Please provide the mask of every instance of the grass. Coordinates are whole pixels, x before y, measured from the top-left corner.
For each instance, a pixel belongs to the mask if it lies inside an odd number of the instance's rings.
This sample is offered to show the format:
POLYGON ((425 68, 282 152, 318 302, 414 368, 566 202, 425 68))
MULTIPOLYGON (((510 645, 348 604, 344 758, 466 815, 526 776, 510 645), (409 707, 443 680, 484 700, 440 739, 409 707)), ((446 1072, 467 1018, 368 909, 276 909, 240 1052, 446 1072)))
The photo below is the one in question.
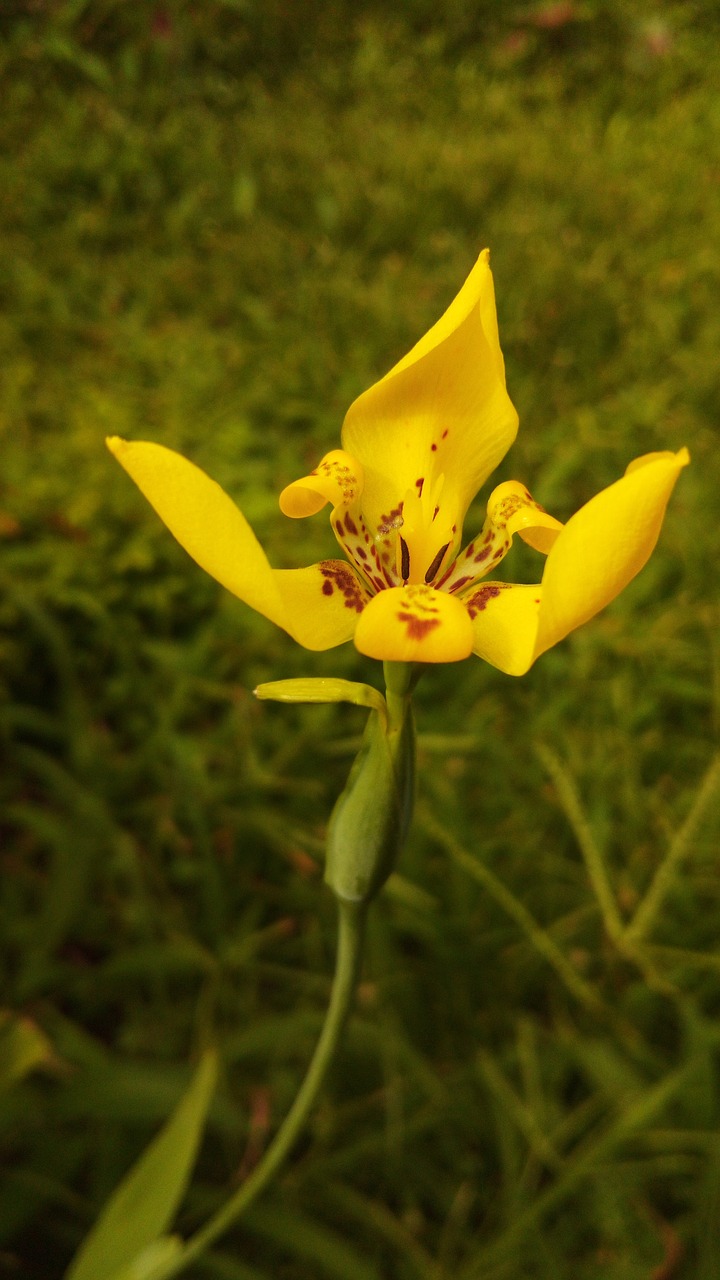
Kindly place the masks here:
POLYGON ((390 18, 376 5, 48 3, 7 5, 0 23, 3 90, 0 220, 3 247, 0 688, 4 1049, 24 1036, 25 1064, 0 1099, 6 1173, 0 1192, 0 1276, 59 1277, 104 1200, 180 1096, 199 1044, 217 1038, 224 1069, 195 1181, 178 1226, 188 1232, 251 1166, 295 1093, 322 1019, 332 964, 335 913, 321 882, 323 828, 365 720, 359 709, 257 705, 249 692, 259 681, 303 674, 380 680, 352 647, 311 656, 202 577, 164 531, 102 447, 105 434, 155 439, 186 452, 234 493, 279 566, 328 555, 325 521, 289 527, 276 510, 278 490, 336 443, 344 409, 440 314, 482 246, 491 244, 509 388, 521 414, 521 435, 497 477, 518 476, 562 519, 646 450, 691 448, 654 560, 617 603, 516 681, 474 661, 431 672, 418 686, 421 805, 398 875, 374 910, 364 977, 345 1047, 296 1158, 279 1184, 196 1270, 210 1279, 450 1280, 714 1280, 720 1255, 718 786, 717 745, 719 679, 717 381, 720 204, 717 16, 709 4, 449 5, 444 16, 417 0, 390 18))

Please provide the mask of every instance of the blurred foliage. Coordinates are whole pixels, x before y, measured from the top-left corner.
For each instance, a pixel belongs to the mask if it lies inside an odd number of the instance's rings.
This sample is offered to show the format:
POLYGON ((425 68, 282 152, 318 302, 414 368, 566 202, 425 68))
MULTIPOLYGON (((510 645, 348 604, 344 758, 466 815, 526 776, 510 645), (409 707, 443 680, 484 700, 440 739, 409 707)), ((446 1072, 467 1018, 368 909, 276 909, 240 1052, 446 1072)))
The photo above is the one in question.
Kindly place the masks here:
MULTIPOLYGON (((332 964, 334 909, 321 885, 322 829, 363 727, 359 709, 256 706, 249 691, 261 680, 311 674, 380 679, 351 647, 311 656, 202 578, 102 448, 105 433, 156 439, 188 453, 237 496, 278 566, 309 562, 329 553, 326 521, 289 526, 276 511, 278 490, 336 443, 344 408, 438 317, 484 244, 491 244, 510 391, 521 413, 521 435, 497 478, 515 475, 564 518, 641 452, 687 444, 692 452, 651 565, 613 607, 516 682, 475 661, 427 673, 418 689, 422 805, 407 855, 374 914, 365 977, 345 1048, 302 1148, 281 1183, 196 1271, 211 1278, 546 1280, 715 1280, 720 1256, 719 895, 716 862, 720 816, 710 765, 718 727, 718 404, 720 180, 719 9, 708 2, 410 3, 391 12, 377 0, 220 0, 132 5, 116 0, 6 0, 0 15, 0 233, 4 260, 0 280, 0 689, 3 1015, 0 1030, 0 1130, 6 1173, 0 1191, 0 1275, 36 1280, 58 1277, 108 1195, 182 1095, 199 1045, 217 1039, 224 1069, 198 1174, 178 1226, 189 1231, 251 1167, 293 1097, 322 1019, 332 964), (629 946, 603 897, 602 875, 621 923, 631 918, 661 864, 674 869, 648 933, 629 946)), ((508 572, 533 573, 529 555, 518 555, 508 572)))

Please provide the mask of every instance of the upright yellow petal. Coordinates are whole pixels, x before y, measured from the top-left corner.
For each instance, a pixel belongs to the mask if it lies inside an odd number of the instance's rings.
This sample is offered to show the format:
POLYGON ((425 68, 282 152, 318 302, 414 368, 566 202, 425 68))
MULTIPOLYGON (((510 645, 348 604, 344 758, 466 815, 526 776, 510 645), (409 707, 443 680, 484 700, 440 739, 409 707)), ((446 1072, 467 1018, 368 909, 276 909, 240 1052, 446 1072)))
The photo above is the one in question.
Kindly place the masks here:
POLYGON ((380 660, 404 663, 421 662, 431 663, 456 661, 468 657, 472 651, 473 639, 472 625, 467 610, 456 598, 422 584, 409 584, 380 591, 369 603, 360 617, 355 635, 355 644, 361 653, 380 660))
POLYGON ((219 485, 193 464, 175 452, 155 443, 127 442, 115 437, 108 440, 108 447, 146 497, 170 531, 200 567, 248 605, 282 628, 308 649, 327 649, 351 638, 368 593, 352 568, 344 562, 330 560, 303 569, 274 570, 242 513, 219 485))
MULTIPOLYGON (((475 264, 458 293, 440 318, 412 348, 380 381, 385 382, 401 371, 411 366, 448 338, 471 313, 479 308, 486 338, 496 358, 502 359, 500 348, 492 273, 489 265, 490 251, 486 248, 480 254, 475 264)), ((504 364, 499 364, 500 370, 504 377, 504 364)))
POLYGON ((443 477, 443 503, 460 524, 470 500, 507 451, 517 432, 517 415, 505 389, 504 371, 497 333, 497 323, 488 251, 484 251, 459 293, 443 316, 393 369, 351 405, 342 430, 343 447, 360 461, 366 475, 362 506, 369 524, 378 529, 407 491, 421 491, 443 477))

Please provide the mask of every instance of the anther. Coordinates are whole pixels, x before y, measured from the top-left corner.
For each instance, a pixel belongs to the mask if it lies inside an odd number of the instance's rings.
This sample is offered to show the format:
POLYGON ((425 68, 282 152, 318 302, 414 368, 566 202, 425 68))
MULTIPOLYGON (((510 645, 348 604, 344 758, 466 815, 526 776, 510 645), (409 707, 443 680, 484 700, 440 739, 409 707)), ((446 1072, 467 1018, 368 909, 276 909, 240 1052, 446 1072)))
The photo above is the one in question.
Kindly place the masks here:
POLYGON ((431 583, 440 567, 444 556, 450 544, 448 542, 440 549, 434 558, 425 575, 425 583, 429 585, 431 583))
POLYGON ((408 546, 404 539, 400 535, 401 557, 401 575, 403 582, 407 582, 410 575, 410 558, 408 546))

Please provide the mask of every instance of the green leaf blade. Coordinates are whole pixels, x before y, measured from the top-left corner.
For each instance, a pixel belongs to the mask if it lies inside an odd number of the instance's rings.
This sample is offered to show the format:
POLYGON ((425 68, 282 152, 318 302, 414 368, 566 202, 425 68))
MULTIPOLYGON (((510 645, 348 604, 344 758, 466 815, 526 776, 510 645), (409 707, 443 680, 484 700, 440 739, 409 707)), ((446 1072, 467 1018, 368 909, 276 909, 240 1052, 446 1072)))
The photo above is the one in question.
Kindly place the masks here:
POLYGON ((202 1058, 189 1088, 169 1119, 116 1189, 70 1265, 64 1280, 114 1280, 119 1276, 133 1276, 133 1263, 166 1232, 184 1195, 196 1157, 217 1075, 217 1059, 214 1051, 207 1051, 202 1058))

